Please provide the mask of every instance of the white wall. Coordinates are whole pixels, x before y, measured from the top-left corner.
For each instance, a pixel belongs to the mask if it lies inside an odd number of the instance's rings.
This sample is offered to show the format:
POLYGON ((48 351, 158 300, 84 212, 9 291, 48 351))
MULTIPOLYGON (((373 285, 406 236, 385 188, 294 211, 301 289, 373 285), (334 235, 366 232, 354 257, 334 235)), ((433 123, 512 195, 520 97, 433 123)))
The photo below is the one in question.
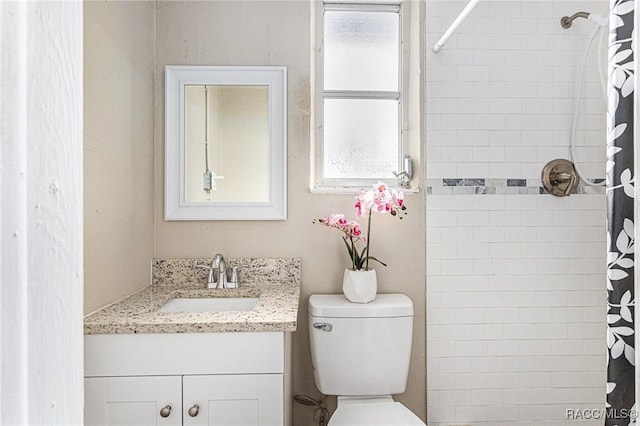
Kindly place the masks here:
POLYGON ((82 283, 82 11, 82 2, 0 2, 0 125, 1 131, 0 156, 0 215, 2 236, 0 244, 0 349, 0 425, 82 425, 82 283))
POLYGON ((154 151, 153 142, 154 38, 154 3, 149 1, 132 2, 116 1, 103 2, 89 1, 84 3, 84 172, 85 268, 85 313, 89 313, 149 285, 150 264, 153 248, 153 213, 154 187, 152 183, 154 151))
MULTIPOLYGON (((556 425, 576 423, 566 419, 566 409, 603 408, 605 393, 605 296, 605 200, 602 190, 580 189, 590 194, 556 198, 539 192, 542 165, 555 158, 569 158, 568 141, 576 80, 590 24, 582 20, 569 30, 560 29, 559 18, 582 10, 605 13, 608 2, 532 1, 482 1, 438 55, 428 52, 426 73, 427 85, 427 177, 431 192, 427 197, 427 417, 430 426, 457 424, 490 425, 556 425)), ((605 109, 600 96, 595 57, 591 55, 578 137, 580 162, 588 176, 604 177, 605 109)), ((430 46, 467 2, 427 0, 427 39, 430 46)), ((602 424, 602 420, 580 424, 602 424)))

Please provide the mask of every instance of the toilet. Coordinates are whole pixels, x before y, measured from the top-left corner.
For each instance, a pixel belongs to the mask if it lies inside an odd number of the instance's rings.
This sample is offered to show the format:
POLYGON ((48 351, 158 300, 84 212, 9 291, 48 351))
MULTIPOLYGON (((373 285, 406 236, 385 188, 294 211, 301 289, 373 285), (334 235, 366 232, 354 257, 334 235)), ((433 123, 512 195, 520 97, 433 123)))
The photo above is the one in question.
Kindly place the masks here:
POLYGON ((309 299, 309 325, 313 370, 316 385, 322 394, 338 396, 337 408, 330 420, 328 426, 426 426, 423 422, 407 408, 392 399, 391 395, 404 392, 406 387, 412 340, 413 304, 407 296, 402 294, 379 294, 374 301, 366 304, 351 303, 341 294, 326 295, 311 295, 309 299))

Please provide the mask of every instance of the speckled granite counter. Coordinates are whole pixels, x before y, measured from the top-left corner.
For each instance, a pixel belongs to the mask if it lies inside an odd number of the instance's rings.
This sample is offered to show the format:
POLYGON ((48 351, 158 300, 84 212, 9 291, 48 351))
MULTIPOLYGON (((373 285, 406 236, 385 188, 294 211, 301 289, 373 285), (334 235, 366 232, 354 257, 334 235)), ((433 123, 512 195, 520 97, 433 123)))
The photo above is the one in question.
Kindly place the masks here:
POLYGON ((240 276, 240 289, 206 289, 206 271, 193 269, 193 263, 209 263, 211 259, 154 259, 152 263, 152 285, 136 293, 85 317, 84 322, 84 334, 180 333, 233 332, 272 332, 295 331, 300 293, 300 259, 228 259, 229 266, 244 265, 246 272, 240 276), (259 299, 254 309, 249 311, 205 312, 158 312, 159 308, 173 298, 195 298, 196 297, 255 297, 259 299))

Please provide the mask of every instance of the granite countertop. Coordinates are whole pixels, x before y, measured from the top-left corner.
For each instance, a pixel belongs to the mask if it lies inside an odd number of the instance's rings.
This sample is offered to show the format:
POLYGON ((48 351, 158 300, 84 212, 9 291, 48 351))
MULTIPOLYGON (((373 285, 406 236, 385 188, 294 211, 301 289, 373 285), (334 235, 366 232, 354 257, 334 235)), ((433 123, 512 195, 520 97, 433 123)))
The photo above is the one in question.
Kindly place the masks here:
MULTIPOLYGON (((158 279, 154 271, 154 283, 140 291, 85 317, 84 322, 84 334, 189 333, 228 332, 284 332, 295 331, 297 327, 297 317, 300 294, 299 272, 293 279, 285 279, 268 283, 257 281, 241 284, 239 289, 206 289, 204 284, 196 283, 191 280, 174 281, 158 279), (254 309, 249 311, 201 312, 158 312, 159 308, 174 298, 200 298, 202 297, 257 297, 258 301, 254 309)), ((153 268, 168 269, 175 275, 176 265, 191 265, 194 259, 184 260, 169 260, 169 264, 164 260, 154 260, 153 268)), ((194 272, 200 282, 202 277, 200 272, 194 272)))

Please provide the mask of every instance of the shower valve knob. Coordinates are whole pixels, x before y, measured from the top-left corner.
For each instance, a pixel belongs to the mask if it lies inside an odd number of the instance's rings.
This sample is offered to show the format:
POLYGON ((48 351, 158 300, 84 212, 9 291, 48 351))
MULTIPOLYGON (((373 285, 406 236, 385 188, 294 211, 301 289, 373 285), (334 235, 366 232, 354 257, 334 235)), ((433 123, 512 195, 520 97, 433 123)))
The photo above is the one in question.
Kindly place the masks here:
POLYGON ((547 192, 555 196, 569 196, 576 188, 578 186, 579 180, 573 164, 571 161, 564 159, 555 159, 546 164, 542 171, 541 177, 542 183, 547 192))

